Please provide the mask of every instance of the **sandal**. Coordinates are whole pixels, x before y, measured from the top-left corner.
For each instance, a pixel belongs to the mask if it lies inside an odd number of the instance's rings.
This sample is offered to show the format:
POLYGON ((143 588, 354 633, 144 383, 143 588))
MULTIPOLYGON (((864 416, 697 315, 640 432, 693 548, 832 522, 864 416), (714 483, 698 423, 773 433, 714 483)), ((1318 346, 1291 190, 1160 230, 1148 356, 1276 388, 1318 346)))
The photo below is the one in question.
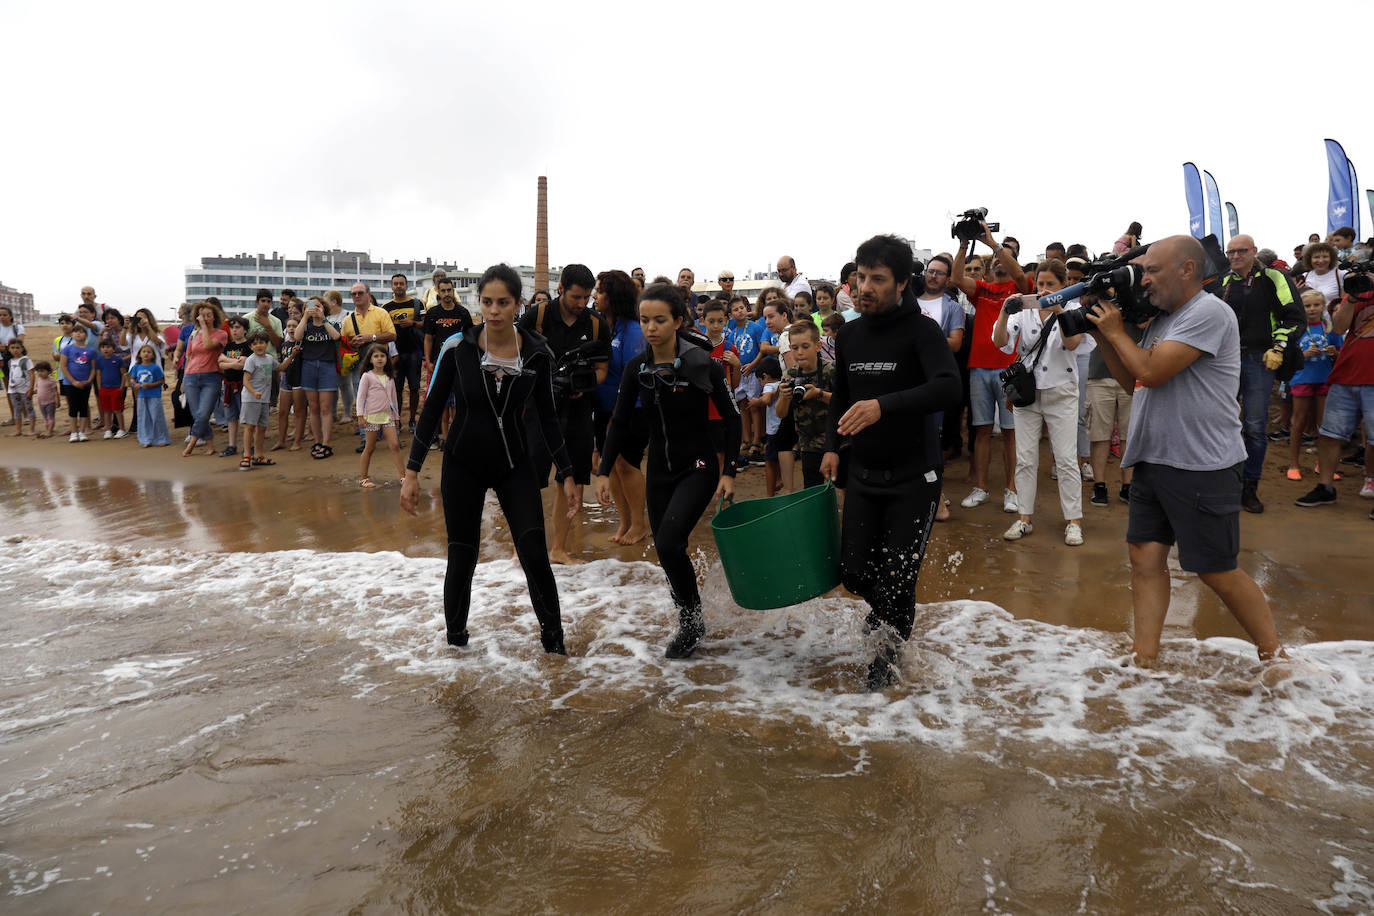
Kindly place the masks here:
POLYGON ((369 477, 362 477, 359 482, 361 488, 375 488, 376 484, 371 481, 369 477))
POLYGON ((263 457, 254 457, 251 462, 252 466, 256 467, 269 466, 275 466, 276 462, 271 459, 263 457))
POLYGON ((239 470, 244 471, 251 470, 254 464, 253 459, 245 455, 239 463, 239 470))
POLYGON ((312 458, 318 460, 324 457, 323 452, 324 446, 317 443, 311 447, 310 452, 312 458))
POLYGON ((319 445, 316 447, 320 449, 320 454, 317 456, 322 459, 326 459, 333 456, 334 451, 330 445, 319 445))

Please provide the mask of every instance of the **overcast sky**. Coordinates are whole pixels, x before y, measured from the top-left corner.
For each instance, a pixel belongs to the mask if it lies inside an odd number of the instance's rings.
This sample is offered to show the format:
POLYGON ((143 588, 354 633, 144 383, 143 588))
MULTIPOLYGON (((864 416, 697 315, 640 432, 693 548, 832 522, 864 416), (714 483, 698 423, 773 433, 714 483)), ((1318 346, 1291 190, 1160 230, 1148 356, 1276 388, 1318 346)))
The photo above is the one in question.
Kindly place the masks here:
POLYGON ((0 5, 5 122, 0 189, 0 282, 34 293, 40 312, 72 307, 87 282, 112 306, 170 311, 183 298, 184 268, 205 255, 343 247, 390 259, 435 258, 479 270, 496 261, 533 264, 537 175, 549 175, 551 262, 672 273, 687 264, 704 280, 722 268, 766 270, 784 252, 809 276, 834 276, 864 237, 894 231, 936 250, 949 248, 948 214, 982 205, 1033 254, 1051 240, 1107 248, 1132 219, 1152 238, 1187 230, 1181 163, 1211 170, 1246 231, 1283 254, 1325 225, 1326 171, 1323 137, 1335 136, 1374 182, 1374 131, 1341 124, 1350 93, 1332 90, 1321 33, 1340 34, 1341 22, 1323 13, 1316 29, 1289 3, 1050 4, 786 3, 300 3, 168 4, 5 0, 0 5))

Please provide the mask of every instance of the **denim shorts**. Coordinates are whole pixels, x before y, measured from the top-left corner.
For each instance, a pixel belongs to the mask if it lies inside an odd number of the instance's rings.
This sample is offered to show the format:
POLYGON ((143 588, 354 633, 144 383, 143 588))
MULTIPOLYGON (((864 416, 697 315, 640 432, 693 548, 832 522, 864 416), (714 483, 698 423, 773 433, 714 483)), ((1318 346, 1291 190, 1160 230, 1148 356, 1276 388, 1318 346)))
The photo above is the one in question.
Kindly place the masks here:
POLYGON ((1366 444, 1374 445, 1374 385, 1352 385, 1332 384, 1329 389, 1319 430, 1319 436, 1345 441, 1352 435, 1362 415, 1364 420, 1366 444))
POLYGON ((305 360, 302 364, 300 389, 307 391, 337 391, 339 382, 337 368, 332 360, 305 360))
POLYGON ((1006 397, 1001 386, 999 369, 971 368, 970 373, 970 404, 972 423, 975 427, 991 425, 996 417, 1001 429, 1014 429, 1014 421, 1012 411, 1006 406, 1006 397))

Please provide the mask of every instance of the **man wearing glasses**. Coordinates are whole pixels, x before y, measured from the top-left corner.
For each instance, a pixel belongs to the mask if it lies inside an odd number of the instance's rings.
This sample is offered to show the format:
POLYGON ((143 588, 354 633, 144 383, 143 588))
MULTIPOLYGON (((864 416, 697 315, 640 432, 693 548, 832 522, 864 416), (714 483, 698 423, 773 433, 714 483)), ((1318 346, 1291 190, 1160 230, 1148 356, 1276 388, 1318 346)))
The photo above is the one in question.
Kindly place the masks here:
POLYGON ((778 278, 785 284, 785 293, 789 299, 795 299, 797 293, 803 291, 814 298, 814 292, 811 285, 804 276, 798 272, 794 258, 790 256, 782 256, 779 260, 776 267, 778 278))
MULTIPOLYGON (((386 351, 389 344, 396 339, 395 328, 390 316, 386 310, 375 304, 368 286, 360 281, 353 285, 350 292, 355 310, 343 320, 342 332, 349 340, 349 347, 362 356, 355 364, 351 372, 355 392, 359 381, 369 362, 363 350, 374 344, 386 351)), ((361 453, 366 446, 361 442, 355 451, 361 453)), ((361 441, 364 432, 360 427, 357 431, 361 441)))
POLYGON ((1241 504, 1247 513, 1263 513, 1264 507, 1257 494, 1267 447, 1267 426, 1269 405, 1273 386, 1289 337, 1300 333, 1305 321, 1299 298, 1285 274, 1258 263, 1256 244, 1250 235, 1236 235, 1225 248, 1231 271, 1222 279, 1221 298, 1230 305, 1238 320, 1241 350, 1241 366, 1239 392, 1247 457, 1244 465, 1241 504))

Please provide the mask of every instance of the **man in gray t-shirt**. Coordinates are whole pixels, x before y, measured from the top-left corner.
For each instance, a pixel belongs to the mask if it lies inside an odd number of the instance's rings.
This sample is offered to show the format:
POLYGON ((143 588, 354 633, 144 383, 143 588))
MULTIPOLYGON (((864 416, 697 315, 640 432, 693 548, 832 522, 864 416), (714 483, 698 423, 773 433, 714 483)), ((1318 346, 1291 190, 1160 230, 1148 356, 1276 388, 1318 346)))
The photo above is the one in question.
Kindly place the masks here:
POLYGON ((1262 660, 1283 655, 1267 600, 1252 578, 1238 567, 1241 474, 1246 455, 1237 399, 1240 369, 1239 333, 1234 313, 1220 300, 1202 290, 1209 263, 1201 244, 1190 236, 1174 236, 1154 243, 1142 258, 1143 286, 1153 304, 1164 312, 1151 324, 1140 347, 1126 333, 1119 309, 1103 303, 1088 314, 1097 329, 1092 332, 1115 379, 1129 391, 1138 379, 1143 389, 1136 395, 1122 465, 1134 468, 1127 538, 1132 570, 1135 659, 1148 667, 1156 657, 1170 598, 1169 551, 1176 541, 1181 568, 1194 573, 1217 594, 1255 642, 1262 660))

